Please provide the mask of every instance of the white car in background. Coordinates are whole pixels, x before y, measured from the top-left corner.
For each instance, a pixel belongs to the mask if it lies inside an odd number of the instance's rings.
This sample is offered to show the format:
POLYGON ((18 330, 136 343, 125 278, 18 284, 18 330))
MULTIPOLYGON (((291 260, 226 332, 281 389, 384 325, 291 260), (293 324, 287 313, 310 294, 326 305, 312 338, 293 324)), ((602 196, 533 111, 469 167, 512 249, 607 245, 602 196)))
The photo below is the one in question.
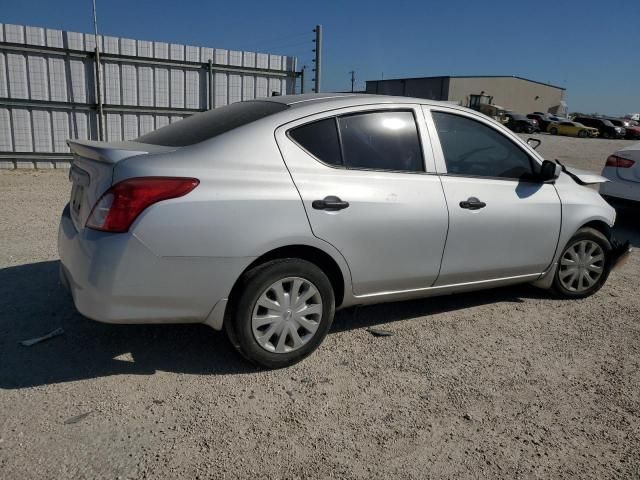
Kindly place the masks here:
POLYGON ((640 202, 640 141, 616 152, 608 157, 601 175, 610 181, 600 185, 600 191, 601 195, 617 200, 625 200, 629 201, 640 202))

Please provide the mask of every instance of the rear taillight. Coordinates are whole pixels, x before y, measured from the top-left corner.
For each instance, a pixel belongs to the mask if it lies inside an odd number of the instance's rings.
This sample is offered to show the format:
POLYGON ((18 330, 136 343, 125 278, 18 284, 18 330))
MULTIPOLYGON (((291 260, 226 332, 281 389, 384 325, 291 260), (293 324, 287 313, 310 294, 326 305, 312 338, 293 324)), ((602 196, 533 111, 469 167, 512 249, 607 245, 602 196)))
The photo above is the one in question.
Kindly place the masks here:
POLYGON ((105 192, 95 205, 87 221, 86 226, 92 229, 109 232, 118 233, 126 232, 137 217, 149 206, 160 201, 180 197, 192 191, 199 183, 199 179, 189 178, 165 177, 141 177, 125 180, 114 185, 105 192))
POLYGON ((615 155, 612 155, 607 158, 606 166, 620 168, 628 168, 632 167, 636 162, 633 160, 622 158, 615 155))

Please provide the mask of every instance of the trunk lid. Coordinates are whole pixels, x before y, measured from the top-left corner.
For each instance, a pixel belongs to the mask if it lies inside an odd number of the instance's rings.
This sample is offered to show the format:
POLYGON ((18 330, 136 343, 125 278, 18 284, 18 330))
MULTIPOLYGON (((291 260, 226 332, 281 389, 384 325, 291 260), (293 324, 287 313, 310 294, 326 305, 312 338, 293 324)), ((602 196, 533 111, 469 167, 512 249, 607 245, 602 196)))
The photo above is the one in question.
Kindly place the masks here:
POLYGON ((87 219, 97 201, 112 184, 114 170, 118 162, 131 157, 175 150, 177 147, 170 147, 146 144, 131 141, 119 142, 105 142, 85 140, 68 140, 67 143, 74 155, 69 174, 69 179, 72 183, 70 199, 70 206, 71 218, 78 232, 84 229, 87 219))

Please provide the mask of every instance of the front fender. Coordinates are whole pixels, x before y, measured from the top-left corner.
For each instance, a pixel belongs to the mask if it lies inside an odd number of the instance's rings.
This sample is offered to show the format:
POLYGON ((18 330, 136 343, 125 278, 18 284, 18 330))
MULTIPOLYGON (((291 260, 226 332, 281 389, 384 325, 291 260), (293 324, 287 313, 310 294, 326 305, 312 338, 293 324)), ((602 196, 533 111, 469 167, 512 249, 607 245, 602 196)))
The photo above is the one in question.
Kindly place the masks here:
POLYGON ((588 224, 598 222, 605 224, 609 227, 613 227, 616 217, 616 211, 600 195, 596 190, 585 186, 579 185, 565 173, 563 172, 556 181, 555 186, 561 202, 562 214, 562 223, 555 254, 551 266, 534 284, 545 289, 551 286, 559 258, 567 243, 578 230, 588 224))

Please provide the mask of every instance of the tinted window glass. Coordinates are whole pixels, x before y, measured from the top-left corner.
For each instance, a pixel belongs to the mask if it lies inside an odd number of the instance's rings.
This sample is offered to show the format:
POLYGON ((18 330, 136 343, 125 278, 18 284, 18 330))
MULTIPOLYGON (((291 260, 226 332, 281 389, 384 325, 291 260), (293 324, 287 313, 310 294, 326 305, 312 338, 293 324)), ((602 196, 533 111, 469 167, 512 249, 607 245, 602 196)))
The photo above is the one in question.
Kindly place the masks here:
POLYGON ((433 114, 444 155, 448 173, 453 174, 471 176, 480 176, 506 178, 525 178, 532 174, 531 163, 529 156, 506 137, 492 128, 473 120, 453 114, 434 112, 433 114))
POLYGON ((335 117, 297 127, 289 132, 290 137, 304 148, 323 162, 334 165, 342 165, 341 155, 335 117))
POLYGON ((424 171, 422 153, 417 128, 413 114, 407 111, 389 111, 387 112, 375 112, 343 116, 338 119, 340 131, 345 166, 349 168, 360 168, 380 170, 405 171, 424 171))
POLYGON ((261 101, 249 101, 236 103, 205 112, 197 114, 137 138, 136 142, 159 145, 180 147, 195 144, 273 114, 287 109, 288 105, 279 102, 261 101))

